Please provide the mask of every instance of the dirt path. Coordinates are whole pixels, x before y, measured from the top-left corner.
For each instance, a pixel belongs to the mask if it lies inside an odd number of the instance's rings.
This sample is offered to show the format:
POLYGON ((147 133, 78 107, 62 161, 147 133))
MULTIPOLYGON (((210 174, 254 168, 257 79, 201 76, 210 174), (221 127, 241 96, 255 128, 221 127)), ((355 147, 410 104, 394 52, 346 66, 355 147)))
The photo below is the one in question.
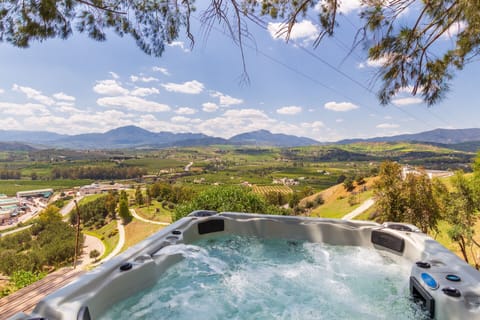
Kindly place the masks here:
POLYGON ((105 246, 103 244, 101 240, 96 237, 88 235, 85 235, 85 240, 83 248, 83 253, 78 262, 77 267, 82 268, 91 264, 95 263, 95 259, 90 259, 89 255, 91 251, 96 250, 100 252, 100 256, 102 256, 105 250, 105 246))
POLYGON ((374 200, 371 198, 365 201, 357 208, 353 210, 353 211, 342 217, 342 220, 351 220, 362 213, 368 209, 374 204, 374 200))

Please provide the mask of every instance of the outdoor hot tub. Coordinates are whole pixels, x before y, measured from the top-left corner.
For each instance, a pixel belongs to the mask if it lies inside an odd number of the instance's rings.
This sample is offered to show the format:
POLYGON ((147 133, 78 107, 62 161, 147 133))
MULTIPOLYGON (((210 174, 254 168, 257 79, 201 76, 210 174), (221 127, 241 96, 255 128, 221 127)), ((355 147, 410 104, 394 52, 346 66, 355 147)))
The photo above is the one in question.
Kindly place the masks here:
POLYGON ((40 301, 30 315, 18 314, 10 319, 72 319, 76 320, 99 319, 304 319, 429 319, 480 319, 480 273, 431 238, 410 225, 395 223, 378 224, 373 222, 236 213, 228 212, 196 211, 164 229, 40 301))

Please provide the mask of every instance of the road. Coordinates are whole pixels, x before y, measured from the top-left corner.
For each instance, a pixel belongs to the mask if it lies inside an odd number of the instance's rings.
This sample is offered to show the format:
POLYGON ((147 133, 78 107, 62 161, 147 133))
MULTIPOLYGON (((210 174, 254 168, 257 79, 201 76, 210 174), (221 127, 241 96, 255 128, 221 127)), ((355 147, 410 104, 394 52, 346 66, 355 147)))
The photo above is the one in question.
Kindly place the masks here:
POLYGON ((370 199, 368 199, 364 202, 357 208, 343 217, 341 218, 344 220, 351 220, 362 213, 368 209, 374 204, 374 201, 371 197, 370 199))
POLYGON ((191 162, 186 166, 185 167, 184 171, 187 172, 191 169, 190 168, 193 164, 193 162, 191 162))
POLYGON ((71 200, 68 204, 61 208, 60 213, 64 216, 71 212, 73 209, 75 205, 74 201, 77 200, 78 203, 83 197, 84 196, 80 196, 80 197, 75 198, 71 200))

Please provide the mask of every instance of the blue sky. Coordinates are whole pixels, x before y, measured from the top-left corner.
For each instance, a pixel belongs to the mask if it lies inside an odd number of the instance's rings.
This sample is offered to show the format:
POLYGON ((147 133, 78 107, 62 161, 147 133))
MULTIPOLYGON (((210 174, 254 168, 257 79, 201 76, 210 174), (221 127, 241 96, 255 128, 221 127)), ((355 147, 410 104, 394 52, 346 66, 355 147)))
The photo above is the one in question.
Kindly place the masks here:
MULTIPOLYGON (((339 28, 334 38, 328 39, 315 49, 312 44, 317 28, 312 15, 307 15, 294 30, 289 44, 275 36, 278 25, 270 23, 267 30, 254 25, 249 26, 256 42, 248 42, 245 51, 250 84, 241 84, 242 66, 240 52, 230 39, 215 27, 206 39, 194 19, 195 46, 191 51, 188 42, 181 39, 167 48, 163 56, 158 58, 145 55, 129 37, 121 38, 109 33, 107 42, 96 42, 78 34, 67 40, 51 40, 33 44, 29 49, 19 49, 0 42, 0 129, 31 130, 43 130, 67 134, 104 131, 126 125, 136 125, 152 131, 197 132, 227 138, 239 133, 261 129, 312 138, 321 141, 411 133, 440 128, 459 128, 480 127, 478 102, 473 96, 478 86, 477 80, 480 69, 478 62, 469 65, 454 77, 451 91, 443 102, 429 109, 418 98, 402 92, 387 108, 380 106, 375 94, 378 83, 373 82, 378 62, 367 60, 365 52, 360 49, 348 54, 358 20, 358 0, 345 0, 343 4, 339 28)), ((445 46, 453 43, 449 37, 444 37, 445 46)))

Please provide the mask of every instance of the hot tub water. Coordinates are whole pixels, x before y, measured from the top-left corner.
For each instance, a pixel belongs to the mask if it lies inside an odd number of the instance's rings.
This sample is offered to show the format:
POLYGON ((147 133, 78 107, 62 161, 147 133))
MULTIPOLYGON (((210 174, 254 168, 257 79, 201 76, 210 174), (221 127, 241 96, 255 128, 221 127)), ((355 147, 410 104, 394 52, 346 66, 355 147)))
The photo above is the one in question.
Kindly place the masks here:
POLYGON ((407 264, 400 264, 375 249, 350 246, 333 246, 324 244, 283 240, 268 240, 251 237, 224 236, 199 241, 192 245, 181 244, 168 246, 160 250, 157 254, 182 254, 185 259, 168 269, 152 287, 136 294, 112 307, 101 319, 303 319, 420 319, 427 317, 410 299, 408 284, 411 266, 407 264))

